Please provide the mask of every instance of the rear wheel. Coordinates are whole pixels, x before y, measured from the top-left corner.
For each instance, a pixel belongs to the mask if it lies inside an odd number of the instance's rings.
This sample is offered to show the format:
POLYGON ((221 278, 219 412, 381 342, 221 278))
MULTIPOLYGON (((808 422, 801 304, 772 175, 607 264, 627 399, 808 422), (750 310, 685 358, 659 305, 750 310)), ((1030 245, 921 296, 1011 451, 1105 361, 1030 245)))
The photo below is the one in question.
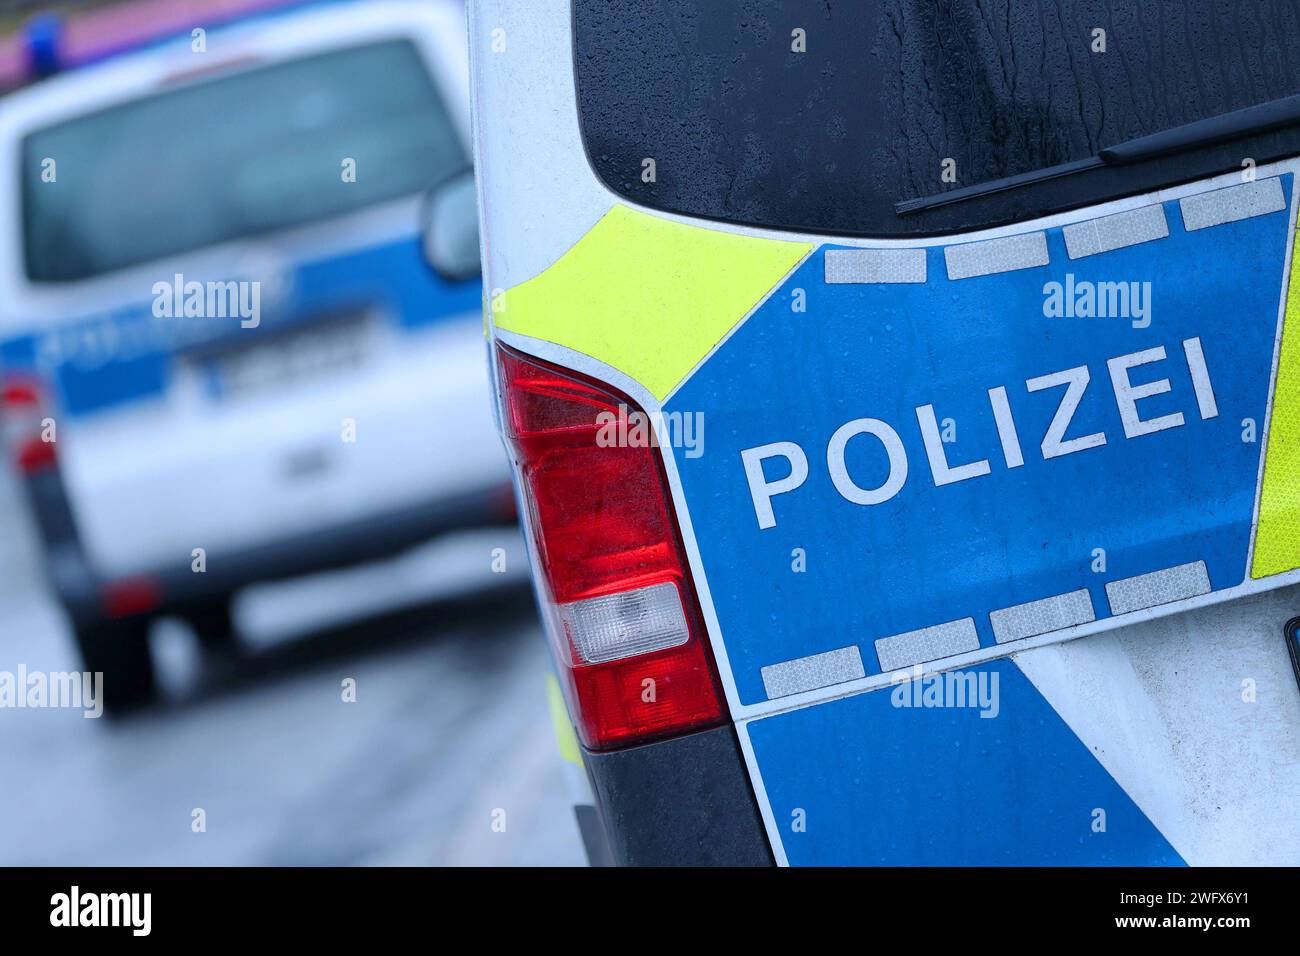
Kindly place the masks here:
POLYGON ((184 616, 192 628, 205 652, 229 652, 234 649, 235 639, 230 597, 226 596, 208 601, 187 610, 184 616))
POLYGON ((241 651, 232 618, 232 598, 227 595, 205 601, 186 610, 183 616, 195 634, 202 657, 202 666, 208 678, 220 681, 238 677, 241 669, 241 651))
POLYGON ((86 672, 103 674, 102 692, 104 711, 112 715, 119 715, 153 701, 156 692, 153 663, 149 647, 149 619, 141 618, 112 621, 102 621, 75 626, 75 634, 86 672))

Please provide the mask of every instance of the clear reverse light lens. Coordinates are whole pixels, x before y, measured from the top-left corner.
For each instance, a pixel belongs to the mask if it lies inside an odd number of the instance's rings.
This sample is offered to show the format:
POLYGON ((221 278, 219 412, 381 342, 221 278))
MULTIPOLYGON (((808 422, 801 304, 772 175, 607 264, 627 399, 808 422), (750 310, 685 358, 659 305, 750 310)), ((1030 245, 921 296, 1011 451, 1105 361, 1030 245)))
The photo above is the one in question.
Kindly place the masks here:
POLYGON ((578 657, 574 664, 591 664, 612 661, 686 644, 689 631, 677 587, 671 581, 659 584, 559 605, 557 609, 565 631, 578 657))

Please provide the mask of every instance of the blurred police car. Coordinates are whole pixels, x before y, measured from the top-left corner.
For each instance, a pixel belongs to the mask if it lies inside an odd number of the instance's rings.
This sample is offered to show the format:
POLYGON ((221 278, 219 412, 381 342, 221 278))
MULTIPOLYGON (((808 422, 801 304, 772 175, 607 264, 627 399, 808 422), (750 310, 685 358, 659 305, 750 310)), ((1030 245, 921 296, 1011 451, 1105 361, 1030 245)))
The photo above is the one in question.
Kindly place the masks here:
POLYGON ((6 438, 45 545, 50 578, 73 623, 87 669, 104 672, 109 706, 137 703, 153 691, 147 628, 162 613, 186 616, 206 642, 228 638, 232 592, 248 582, 383 556, 449 528, 509 518, 504 461, 493 427, 482 355, 477 229, 470 162, 463 10, 450 2, 296 5, 219 29, 193 31, 36 84, 0 103, 0 346, 6 438))

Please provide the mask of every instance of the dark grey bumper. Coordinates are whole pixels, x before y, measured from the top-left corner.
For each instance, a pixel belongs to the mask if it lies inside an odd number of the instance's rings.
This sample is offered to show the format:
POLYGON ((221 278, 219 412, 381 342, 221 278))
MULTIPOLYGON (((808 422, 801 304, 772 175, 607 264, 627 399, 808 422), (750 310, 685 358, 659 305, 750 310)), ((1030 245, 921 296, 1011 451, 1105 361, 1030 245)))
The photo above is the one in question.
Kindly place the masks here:
MULTIPOLYGON (((163 604, 151 614, 179 611, 254 583, 311 573, 391 556, 439 535, 466 528, 513 523, 513 501, 504 486, 374 516, 353 523, 329 526, 319 531, 229 553, 214 551, 206 553, 206 572, 193 572, 190 553, 178 555, 176 563, 144 572, 160 584, 163 604)), ((47 566, 58 597, 75 620, 93 622, 101 616, 99 602, 103 581, 86 563, 78 542, 73 538, 58 543, 47 542, 47 566)))
POLYGON ((771 866, 774 862, 734 730, 730 725, 679 738, 608 753, 583 751, 613 863, 621 865, 652 866, 771 866))

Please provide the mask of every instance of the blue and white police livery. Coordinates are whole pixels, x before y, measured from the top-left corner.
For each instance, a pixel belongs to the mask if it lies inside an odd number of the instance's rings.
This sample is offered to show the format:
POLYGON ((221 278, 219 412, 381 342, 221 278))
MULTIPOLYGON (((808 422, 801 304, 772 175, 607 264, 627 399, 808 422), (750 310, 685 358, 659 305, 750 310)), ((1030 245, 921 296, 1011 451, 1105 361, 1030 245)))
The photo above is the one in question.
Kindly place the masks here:
MULTIPOLYGON (((1295 862, 1300 831, 1284 802, 1300 785, 1300 696, 1283 635, 1300 578, 1300 504, 1293 492, 1300 435, 1300 302, 1291 267, 1300 162, 1287 160, 997 228, 935 238, 872 240, 739 225, 640 207, 596 175, 580 127, 567 3, 556 0, 518 9, 490 0, 472 9, 471 31, 488 286, 495 290, 490 332, 498 346, 612 387, 656 422, 666 481, 726 708, 772 856, 780 864, 1206 864, 1295 862), (702 450, 675 448, 665 423, 702 420, 702 450)), ((590 743, 583 752, 619 845, 650 811, 619 797, 632 765, 667 768, 705 737, 696 734, 611 756, 590 743)), ((554 581, 544 512, 534 526, 543 601, 554 581)), ((576 617, 560 604, 552 637, 565 663, 576 617)), ((522 495, 538 497, 532 461, 520 459, 522 495)), ((699 814, 743 815, 742 801, 732 796, 699 814)), ((682 772, 691 782, 722 770, 718 759, 682 772)), ((573 694, 569 705, 582 724, 597 703, 573 694)), ((649 612, 617 621, 634 633, 649 612)))

